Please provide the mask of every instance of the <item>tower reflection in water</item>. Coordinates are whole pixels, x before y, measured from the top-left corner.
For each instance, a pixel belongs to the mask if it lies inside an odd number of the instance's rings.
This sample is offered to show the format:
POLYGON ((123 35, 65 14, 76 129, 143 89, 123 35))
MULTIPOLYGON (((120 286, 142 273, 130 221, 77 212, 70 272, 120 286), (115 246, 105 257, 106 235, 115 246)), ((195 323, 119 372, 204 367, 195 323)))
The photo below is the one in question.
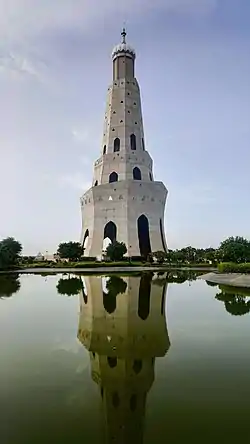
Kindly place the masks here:
POLYGON ((106 437, 105 443, 126 443, 133 442, 142 443, 146 401, 147 395, 154 381, 154 373, 155 357, 164 357, 170 346, 165 315, 165 301, 167 290, 167 283, 163 280, 155 282, 152 274, 144 274, 140 277, 119 277, 103 278, 94 276, 84 277, 85 289, 80 296, 80 306, 78 339, 89 350, 90 355, 92 379, 99 385, 105 423, 106 437))

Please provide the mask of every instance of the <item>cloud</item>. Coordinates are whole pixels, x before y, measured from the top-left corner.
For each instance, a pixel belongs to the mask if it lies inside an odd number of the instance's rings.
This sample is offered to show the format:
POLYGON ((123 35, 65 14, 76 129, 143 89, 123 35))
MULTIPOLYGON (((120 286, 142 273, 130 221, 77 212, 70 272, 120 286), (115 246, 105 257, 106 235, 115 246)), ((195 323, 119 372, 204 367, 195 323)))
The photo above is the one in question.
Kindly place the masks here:
POLYGON ((44 80, 43 79, 41 67, 41 63, 35 63, 30 59, 20 54, 14 53, 10 53, 6 55, 1 57, 0 58, 0 71, 5 72, 14 76, 14 77, 18 77, 29 76, 35 78, 40 81, 44 80))

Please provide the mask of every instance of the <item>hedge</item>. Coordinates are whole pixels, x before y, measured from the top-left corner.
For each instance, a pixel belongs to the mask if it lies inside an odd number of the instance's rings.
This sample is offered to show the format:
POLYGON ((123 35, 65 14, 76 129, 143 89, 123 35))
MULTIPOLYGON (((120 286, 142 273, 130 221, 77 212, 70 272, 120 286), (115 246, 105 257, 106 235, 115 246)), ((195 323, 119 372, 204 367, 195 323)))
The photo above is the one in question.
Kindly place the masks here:
POLYGON ((218 271, 221 273, 233 273, 250 274, 250 263, 242 263, 240 264, 228 262, 229 263, 222 263, 218 264, 218 271))

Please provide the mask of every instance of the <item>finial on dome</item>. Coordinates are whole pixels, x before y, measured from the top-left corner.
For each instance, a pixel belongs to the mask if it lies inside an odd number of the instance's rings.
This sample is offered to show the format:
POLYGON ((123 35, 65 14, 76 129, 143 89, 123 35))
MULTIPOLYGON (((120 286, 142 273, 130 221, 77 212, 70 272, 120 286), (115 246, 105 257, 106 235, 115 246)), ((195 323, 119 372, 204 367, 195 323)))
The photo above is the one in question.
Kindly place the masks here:
POLYGON ((126 36, 127 34, 125 28, 124 26, 121 34, 122 36, 122 43, 125 44, 126 44, 126 36))

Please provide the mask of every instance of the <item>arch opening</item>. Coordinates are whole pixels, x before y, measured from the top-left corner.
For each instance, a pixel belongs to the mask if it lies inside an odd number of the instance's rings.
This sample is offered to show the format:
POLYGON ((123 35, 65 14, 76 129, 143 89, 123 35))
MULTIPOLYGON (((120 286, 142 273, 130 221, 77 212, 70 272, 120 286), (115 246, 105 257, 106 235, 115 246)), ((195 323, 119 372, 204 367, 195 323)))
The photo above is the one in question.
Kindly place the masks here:
POLYGON ((130 137, 130 144, 131 150, 136 150, 136 138, 135 134, 131 134, 130 137))
POLYGON ((151 288, 152 274, 145 274, 141 277, 139 289, 138 311, 138 315, 142 320, 146 320, 148 318, 150 311, 150 302, 151 288))
POLYGON ((145 215, 141 215, 138 219, 137 223, 138 231, 139 246, 140 250, 141 256, 146 257, 147 257, 150 252, 151 254, 151 248, 149 230, 149 223, 147 218, 145 215))
POLYGON ((141 170, 137 167, 136 166, 133 170, 133 179, 136 180, 140 180, 142 179, 141 174, 141 170))
POLYGON ((86 229, 83 240, 83 251, 85 251, 88 245, 89 237, 89 231, 90 230, 86 229))
POLYGON ((107 357, 107 361, 109 365, 110 368, 115 368, 117 365, 117 358, 115 357, 107 357))
POLYGON ((94 186, 98 186, 98 180, 96 180, 94 186))
POLYGON ((118 174, 116 172, 112 172, 109 176, 109 183, 117 182, 118 180, 118 174))
POLYGON ((144 152, 145 150, 145 145, 144 138, 142 138, 142 148, 144 152))
POLYGON ((106 144, 105 146, 104 144, 103 151, 103 155, 105 155, 107 150, 106 144))
POLYGON ((149 177, 150 181, 153 181, 152 173, 150 171, 149 173, 149 177))
POLYGON ((114 141, 114 152, 119 152, 120 150, 120 140, 119 138, 115 138, 114 141))

